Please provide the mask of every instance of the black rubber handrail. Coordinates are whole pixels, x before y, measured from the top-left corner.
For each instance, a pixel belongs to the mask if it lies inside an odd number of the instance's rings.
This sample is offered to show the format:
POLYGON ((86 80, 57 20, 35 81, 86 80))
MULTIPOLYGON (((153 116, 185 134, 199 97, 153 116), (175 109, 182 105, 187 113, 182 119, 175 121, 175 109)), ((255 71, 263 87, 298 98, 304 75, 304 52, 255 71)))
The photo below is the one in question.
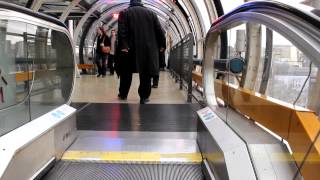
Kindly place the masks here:
POLYGON ((21 6, 14 4, 6 2, 0 1, 0 8, 6 9, 14 11, 21 13, 26 14, 30 16, 44 20, 55 24, 66 28, 66 25, 64 23, 57 19, 47 15, 35 12, 29 9, 22 6, 21 6))
POLYGON ((281 10, 298 17, 302 19, 312 25, 316 27, 314 28, 320 29, 320 17, 319 17, 311 12, 305 11, 299 8, 290 5, 275 1, 255 1, 253 2, 249 2, 242 5, 232 11, 217 19, 212 25, 213 26, 217 25, 225 19, 235 14, 243 12, 253 11, 261 9, 281 10))

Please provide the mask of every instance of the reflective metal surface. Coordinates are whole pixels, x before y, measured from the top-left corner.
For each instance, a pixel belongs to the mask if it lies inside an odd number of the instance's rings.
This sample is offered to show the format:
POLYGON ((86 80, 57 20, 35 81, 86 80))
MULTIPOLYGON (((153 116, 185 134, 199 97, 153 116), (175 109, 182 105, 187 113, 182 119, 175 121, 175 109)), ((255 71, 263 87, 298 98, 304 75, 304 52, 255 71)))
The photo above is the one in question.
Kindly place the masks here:
POLYGON ((245 144, 238 136, 235 132, 230 129, 209 107, 203 109, 198 111, 199 118, 197 142, 198 142, 200 150, 202 153, 204 159, 206 159, 211 170, 217 179, 257 179, 255 171, 245 144))
POLYGON ((73 46, 70 41, 69 33, 65 28, 49 22, 27 15, 17 12, 0 9, 0 22, 1 26, 0 30, 2 42, 1 59, 0 65, 1 73, 0 123, 0 136, 28 122, 69 101, 73 87, 74 71, 74 61, 73 46))
POLYGON ((145 105, 118 103, 92 103, 77 113, 77 126, 78 130, 112 131, 131 131, 164 132, 196 132, 197 120, 195 111, 199 109, 199 106, 195 104, 149 104, 145 105))
POLYGON ((78 137, 76 141, 67 151, 87 151, 91 152, 95 151, 102 152, 153 152, 163 154, 176 154, 199 153, 196 141, 196 132, 144 132, 122 131, 119 132, 115 131, 78 131, 78 137))

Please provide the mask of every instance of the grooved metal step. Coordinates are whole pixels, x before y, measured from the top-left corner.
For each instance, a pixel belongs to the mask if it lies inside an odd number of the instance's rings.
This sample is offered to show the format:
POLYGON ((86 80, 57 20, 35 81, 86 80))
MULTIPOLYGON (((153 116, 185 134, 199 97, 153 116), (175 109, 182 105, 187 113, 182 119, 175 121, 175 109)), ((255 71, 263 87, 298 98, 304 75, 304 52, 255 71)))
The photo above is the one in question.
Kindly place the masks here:
POLYGON ((204 180, 200 164, 176 164, 172 163, 150 164, 125 164, 107 163, 85 162, 61 161, 60 160, 46 176, 41 179, 46 180, 109 180, 204 180))

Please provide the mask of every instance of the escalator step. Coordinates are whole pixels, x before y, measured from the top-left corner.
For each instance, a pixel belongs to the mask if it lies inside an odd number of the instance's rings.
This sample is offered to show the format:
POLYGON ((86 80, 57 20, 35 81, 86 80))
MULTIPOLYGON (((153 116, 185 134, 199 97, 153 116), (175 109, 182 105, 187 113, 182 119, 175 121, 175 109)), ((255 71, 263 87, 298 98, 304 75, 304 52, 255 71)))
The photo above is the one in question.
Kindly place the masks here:
POLYGON ((102 163, 82 162, 64 161, 60 161, 54 166, 52 170, 47 173, 42 179, 45 180, 106 180, 204 180, 200 164, 112 164, 102 163))

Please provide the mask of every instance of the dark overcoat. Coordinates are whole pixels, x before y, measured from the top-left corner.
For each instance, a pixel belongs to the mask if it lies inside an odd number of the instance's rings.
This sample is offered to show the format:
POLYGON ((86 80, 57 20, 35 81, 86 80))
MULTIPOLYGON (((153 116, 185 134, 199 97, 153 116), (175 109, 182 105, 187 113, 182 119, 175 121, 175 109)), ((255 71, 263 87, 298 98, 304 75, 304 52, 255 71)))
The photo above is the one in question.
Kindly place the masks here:
POLYGON ((135 68, 136 72, 145 74, 154 75, 159 73, 159 54, 160 48, 165 48, 166 44, 166 39, 158 18, 156 14, 142 5, 136 4, 138 5, 132 5, 128 8, 120 12, 118 22, 118 40, 119 50, 125 49, 129 49, 129 60, 135 62, 125 63, 128 65, 135 64, 135 68))

